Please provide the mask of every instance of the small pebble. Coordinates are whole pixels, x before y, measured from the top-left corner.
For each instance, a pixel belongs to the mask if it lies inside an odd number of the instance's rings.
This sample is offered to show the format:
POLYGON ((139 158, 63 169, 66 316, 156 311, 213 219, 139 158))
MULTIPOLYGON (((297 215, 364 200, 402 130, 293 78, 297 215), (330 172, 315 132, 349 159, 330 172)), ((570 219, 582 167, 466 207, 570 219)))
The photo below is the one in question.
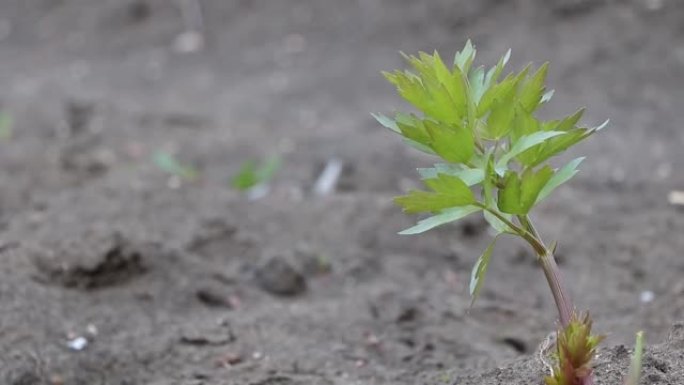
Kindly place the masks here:
POLYGON ((653 301, 655 296, 655 295, 652 291, 648 290, 644 291, 643 290, 640 294, 640 301, 643 303, 649 303, 653 301))
POLYGON ((67 346, 71 349, 75 351, 81 351, 86 348, 88 344, 88 340, 85 338, 81 336, 68 340, 70 341, 67 342, 67 346))

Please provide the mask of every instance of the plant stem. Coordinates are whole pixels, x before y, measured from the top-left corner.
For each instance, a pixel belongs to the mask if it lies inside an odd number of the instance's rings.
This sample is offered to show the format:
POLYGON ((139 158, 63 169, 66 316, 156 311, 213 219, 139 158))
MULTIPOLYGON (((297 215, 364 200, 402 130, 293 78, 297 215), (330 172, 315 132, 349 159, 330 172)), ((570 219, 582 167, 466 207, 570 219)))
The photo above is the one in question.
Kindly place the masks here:
POLYGON ((559 313, 559 319, 562 327, 567 327, 569 323, 574 310, 571 297, 565 288, 559 267, 556 262, 552 251, 547 248, 542 242, 536 229, 530 219, 527 215, 519 215, 517 217, 522 227, 534 237, 537 242, 534 244, 530 243, 537 252, 538 258, 550 288, 559 313), (538 244, 542 245, 543 250, 539 250, 538 244))

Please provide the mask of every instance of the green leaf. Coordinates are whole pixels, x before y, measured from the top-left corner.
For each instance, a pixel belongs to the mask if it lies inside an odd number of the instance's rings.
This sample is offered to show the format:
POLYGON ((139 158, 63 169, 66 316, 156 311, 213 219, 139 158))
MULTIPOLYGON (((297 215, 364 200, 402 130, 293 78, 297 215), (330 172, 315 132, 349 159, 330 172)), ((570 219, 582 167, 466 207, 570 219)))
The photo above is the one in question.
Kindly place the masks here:
POLYGON ((515 141, 509 151, 502 155, 496 165, 496 169, 498 172, 505 169, 509 161, 525 151, 556 136, 563 135, 565 132, 557 131, 542 131, 527 135, 522 137, 515 141))
POLYGON ((495 100, 511 100, 511 97, 515 90, 520 78, 512 74, 503 79, 503 81, 488 88, 481 98, 478 103, 476 116, 479 118, 485 115, 490 109, 495 100))
POLYGON ((586 158, 581 157, 573 160, 560 169, 556 171, 539 193, 535 204, 538 203, 548 196, 551 192, 561 185, 569 180, 578 172, 577 168, 581 162, 586 158))
POLYGON ((438 174, 436 178, 426 179, 423 182, 434 191, 439 193, 462 197, 466 200, 475 201, 472 192, 466 183, 464 182, 458 177, 446 174, 438 174))
POLYGON ((522 154, 518 158, 522 163, 529 167, 534 167, 554 156, 558 155, 567 149, 590 136, 594 131, 582 128, 577 128, 566 132, 562 135, 550 139, 545 143, 541 145, 536 149, 531 149, 529 154, 522 154))
POLYGON ((396 123, 402 134, 405 138, 424 145, 429 146, 432 140, 429 134, 426 129, 424 124, 422 120, 412 115, 409 115, 396 120, 396 123))
POLYGON ((519 99, 521 104, 526 111, 531 112, 538 108, 545 90, 544 84, 548 70, 548 62, 545 63, 537 70, 535 74, 531 76, 523 86, 520 92, 519 99))
POLYGON ((474 138, 472 132, 462 127, 451 127, 441 123, 428 120, 424 120, 424 124, 432 140, 431 147, 437 154, 447 161, 455 163, 462 163, 466 162, 473 156, 474 150, 474 138))
POLYGON ((444 210, 439 214, 433 216, 420 221, 414 226, 398 233, 401 235, 410 235, 419 234, 436 227, 444 224, 456 221, 482 209, 475 206, 465 206, 463 207, 458 207, 444 210))
POLYGON ((497 81, 505 66, 510 58, 511 52, 510 48, 503 57, 502 56, 496 66, 491 68, 487 73, 485 77, 484 84, 484 89, 488 90, 492 84, 497 81))
POLYGON ((404 142, 411 147, 421 152, 432 155, 436 155, 436 154, 433 149, 432 149, 426 145, 417 142, 407 138, 403 138, 404 142))
POLYGON ((483 169, 468 168, 458 165, 446 164, 440 163, 442 164, 437 164, 432 168, 421 168, 417 169, 422 179, 436 178, 439 173, 458 177, 465 182, 468 186, 472 186, 482 182, 484 175, 483 169))
POLYGON ((468 39, 463 50, 456 53, 454 60, 454 65, 461 70, 462 73, 468 73, 476 55, 476 51, 470 39, 468 39))
POLYGON ((401 131, 394 120, 384 115, 371 113, 371 114, 375 120, 385 127, 397 133, 401 134, 401 131))
POLYGON ((553 175, 553 171, 548 165, 536 172, 530 169, 526 170, 521 176, 512 171, 508 171, 504 178, 504 187, 499 190, 498 203, 498 207, 502 212, 511 214, 522 215, 527 214, 536 201, 541 190, 553 175))
MULTIPOLYGON (((499 177, 495 173, 492 159, 493 149, 489 149, 485 157, 485 170, 484 174, 485 176, 482 189, 485 200, 485 206, 491 210, 496 210, 493 193, 494 189, 494 180, 499 177)), ((484 217, 487 222, 498 234, 503 233, 514 233, 514 230, 512 229, 501 220, 487 210, 483 210, 484 217)), ((500 214, 510 220, 511 219, 511 215, 503 213, 500 214)))
POLYGON ((515 115, 515 105, 513 101, 514 96, 512 93, 507 96, 496 100, 492 104, 483 135, 486 139, 497 140, 506 135, 512 129, 512 122, 515 115))
POLYGON ((411 191, 409 194, 395 198, 395 203, 403 207, 405 212, 409 213, 430 212, 437 212, 449 208, 469 205, 475 203, 475 199, 473 194, 469 187, 460 178, 445 174, 439 174, 434 178, 424 180, 425 184, 432 189, 434 193, 423 191, 411 191))
POLYGON ((483 65, 476 69, 470 73, 469 77, 469 82, 471 94, 474 103, 478 103, 485 91, 484 84, 484 80, 485 74, 483 65))
POLYGON ((382 73, 388 80, 395 85, 400 95, 406 100, 429 117, 448 123, 459 123, 466 112, 466 102, 465 83, 460 71, 456 67, 453 72, 448 70, 437 53, 431 55, 421 52, 418 57, 402 54, 416 72, 406 71, 395 71, 391 73, 382 73))
POLYGON ((469 287, 471 298, 470 308, 473 306, 478 296, 483 284, 489 265, 494 246, 497 240, 496 236, 478 259, 471 272, 471 277, 469 287))

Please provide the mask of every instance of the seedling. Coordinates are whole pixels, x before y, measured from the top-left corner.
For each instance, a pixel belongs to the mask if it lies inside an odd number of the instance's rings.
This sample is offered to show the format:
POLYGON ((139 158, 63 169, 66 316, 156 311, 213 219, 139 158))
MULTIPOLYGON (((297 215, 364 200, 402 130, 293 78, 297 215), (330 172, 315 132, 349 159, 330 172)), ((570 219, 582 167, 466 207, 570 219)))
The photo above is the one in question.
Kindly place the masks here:
POLYGON ((430 216, 399 234, 418 234, 476 213, 482 213, 496 234, 473 268, 469 287, 472 307, 482 287, 496 240, 503 234, 518 236, 528 243, 534 251, 550 287, 559 315, 555 360, 550 374, 545 380, 547 385, 593 385, 592 362, 596 348, 602 337, 591 334, 592 321, 588 314, 577 312, 566 289, 554 257, 555 245, 547 246, 536 229, 529 215, 533 208, 576 174, 583 158, 577 158, 558 168, 551 167, 549 160, 603 128, 607 123, 591 128, 579 124, 584 108, 558 120, 542 120, 536 116, 537 110, 552 99, 553 91, 545 88, 548 62, 533 71, 529 65, 517 73, 511 73, 501 79, 504 68, 510 56, 510 50, 491 68, 473 67, 476 52, 469 40, 463 50, 457 53, 451 66, 447 66, 437 52, 432 54, 420 53, 417 57, 404 55, 412 70, 382 73, 396 87, 399 94, 417 109, 419 113, 398 113, 392 118, 381 115, 373 115, 381 124, 402 136, 405 142, 416 149, 441 158, 444 162, 418 170, 429 191, 413 191, 394 199, 407 213, 426 213, 430 216))
POLYGON ((155 165, 165 172, 183 180, 191 181, 196 179, 199 175, 199 171, 193 166, 181 163, 178 159, 171 154, 163 151, 156 151, 153 155, 152 160, 155 165))
POLYGON ((0 111, 0 140, 8 140, 12 138, 13 134, 13 119, 11 114, 7 112, 0 111))
POLYGON ((254 161, 246 161, 242 166, 239 172, 232 178, 232 187, 241 191, 247 191, 257 187, 268 183, 274 176, 280 167, 280 161, 278 157, 273 156, 258 164, 254 161))

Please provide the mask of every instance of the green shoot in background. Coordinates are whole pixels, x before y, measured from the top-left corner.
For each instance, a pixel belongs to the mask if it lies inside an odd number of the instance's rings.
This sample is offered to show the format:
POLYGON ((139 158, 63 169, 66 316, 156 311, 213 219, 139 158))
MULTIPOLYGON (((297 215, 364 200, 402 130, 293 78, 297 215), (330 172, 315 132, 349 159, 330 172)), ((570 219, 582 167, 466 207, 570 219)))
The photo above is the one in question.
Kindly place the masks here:
POLYGON ((0 140, 8 140, 12 138, 13 134, 13 119, 9 112, 0 111, 0 140))
POLYGON ((537 111, 552 99, 553 91, 544 87, 549 64, 544 64, 533 70, 531 64, 516 73, 503 74, 510 55, 510 50, 491 68, 473 66, 476 50, 469 40, 463 50, 456 54, 452 63, 446 64, 438 53, 404 56, 412 70, 383 72, 386 79, 395 86, 400 96, 414 106, 418 113, 397 113, 392 117, 374 115, 378 122, 401 136, 406 143, 418 150, 440 158, 440 162, 429 168, 417 169, 428 190, 415 190, 394 200, 406 212, 427 214, 426 218, 399 234, 417 234, 477 213, 482 214, 497 234, 473 267, 469 292, 474 303, 483 284, 496 240, 503 234, 518 236, 527 242, 536 253, 558 309, 560 322, 555 369, 545 380, 548 385, 593 384, 592 360, 601 337, 592 335, 590 316, 576 312, 569 294, 565 288, 553 254, 556 243, 549 247, 545 244, 529 216, 533 208, 576 174, 583 158, 577 158, 557 168, 550 165, 549 160, 600 130, 607 122, 597 127, 588 127, 580 124, 584 108, 559 119, 543 120, 536 115, 537 111))
POLYGON ((243 164, 240 170, 233 178, 231 183, 232 187, 240 191, 246 191, 258 186, 267 184, 275 175, 280 167, 280 158, 273 156, 258 164, 254 161, 248 161, 243 164))
POLYGON ((195 180, 199 176, 199 172, 195 167, 181 163, 178 159, 168 152, 161 151, 157 151, 152 155, 152 160, 155 165, 162 170, 167 173, 187 181, 195 180))

